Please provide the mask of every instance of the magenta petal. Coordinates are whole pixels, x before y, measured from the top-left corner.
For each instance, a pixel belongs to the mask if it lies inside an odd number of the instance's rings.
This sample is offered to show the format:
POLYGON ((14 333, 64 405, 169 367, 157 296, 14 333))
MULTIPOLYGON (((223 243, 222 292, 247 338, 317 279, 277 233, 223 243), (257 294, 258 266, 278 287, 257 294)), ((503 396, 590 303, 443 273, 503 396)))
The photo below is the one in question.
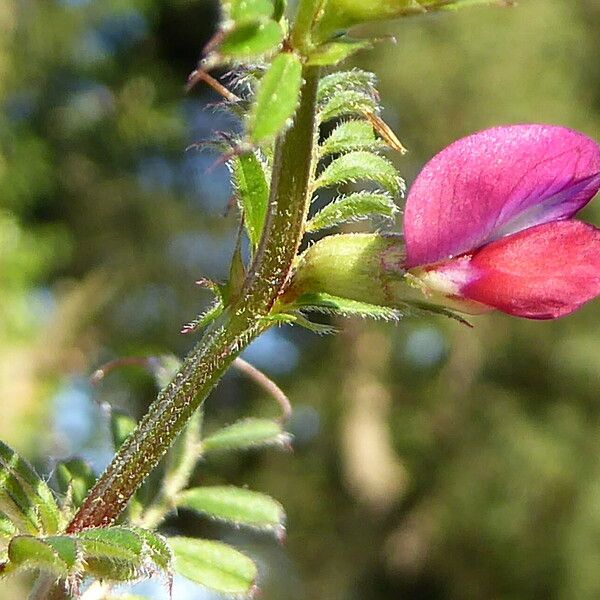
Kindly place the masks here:
MULTIPOLYGON (((590 225, 574 220, 568 220, 543 224, 506 237, 491 243, 474 254, 467 263, 463 261, 461 274, 463 283, 459 293, 462 297, 491 306, 511 315, 535 319, 550 319, 569 314, 591 299, 600 294, 600 230, 590 225)), ((447 262, 451 264, 460 260, 447 262)))
POLYGON ((437 154, 422 170, 409 192, 406 204, 404 227, 407 250, 407 263, 409 267, 429 264, 476 249, 490 241, 535 225, 571 217, 593 197, 600 187, 600 146, 588 137, 567 128, 541 125, 515 125, 489 129, 459 140, 437 154))

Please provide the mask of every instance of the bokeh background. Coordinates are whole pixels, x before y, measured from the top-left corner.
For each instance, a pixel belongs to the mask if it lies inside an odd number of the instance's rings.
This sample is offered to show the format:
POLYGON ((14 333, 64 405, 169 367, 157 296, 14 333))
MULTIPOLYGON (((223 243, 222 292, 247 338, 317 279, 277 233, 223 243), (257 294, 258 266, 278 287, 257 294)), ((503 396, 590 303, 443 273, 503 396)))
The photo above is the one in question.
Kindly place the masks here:
MULTIPOLYGON (((225 530, 186 513, 170 521, 170 527, 234 542, 259 560, 264 600, 590 600, 600 598, 600 302, 596 301, 572 316, 555 322, 528 322, 494 314, 476 318, 474 330, 440 318, 408 319, 396 325, 346 321, 340 336, 319 338, 295 329, 273 329, 245 353, 288 391, 296 409, 290 427, 295 436, 294 454, 265 451, 225 457, 200 465, 197 481, 247 484, 281 499, 289 515, 288 539, 283 547, 267 536, 225 530)), ((0 437, 34 461, 48 475, 58 457, 85 455, 99 471, 110 458, 104 402, 140 415, 156 393, 148 376, 133 368, 114 373, 96 390, 87 381, 95 367, 116 357, 173 352, 182 356, 194 341, 177 333, 210 299, 192 284, 200 276, 224 277, 233 244, 236 216, 223 217, 231 193, 225 167, 207 171, 216 156, 184 149, 190 144, 239 125, 207 106, 217 98, 204 88, 185 95, 182 85, 217 23, 217 5, 210 0, 0 0, 0 437)), ((387 119, 411 153, 394 159, 409 183, 427 158, 459 136, 496 124, 538 121, 572 126, 600 140, 600 3, 596 0, 523 0, 517 9, 481 9, 409 19, 376 29, 398 38, 358 57, 353 64, 377 72, 387 119)), ((273 414, 274 409, 254 385, 230 373, 207 402, 207 428, 250 414, 273 414)), ((1 583, 2 600, 24 599, 23 581, 1 583)), ((176 582, 175 598, 214 598, 205 591, 176 582)), ((584 210, 584 219, 600 224, 600 202, 584 210)), ((167 598, 164 589, 145 586, 149 598, 167 598)))

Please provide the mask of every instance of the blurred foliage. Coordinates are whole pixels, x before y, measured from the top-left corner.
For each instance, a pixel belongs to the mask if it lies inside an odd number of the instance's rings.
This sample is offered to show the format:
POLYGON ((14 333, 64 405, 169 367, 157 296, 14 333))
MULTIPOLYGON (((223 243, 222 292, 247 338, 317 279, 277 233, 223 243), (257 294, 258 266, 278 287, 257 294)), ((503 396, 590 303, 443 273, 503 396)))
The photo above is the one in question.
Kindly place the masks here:
MULTIPOLYGON (((265 600, 389 600, 399 598, 431 600, 590 600, 600 597, 600 302, 564 320, 548 323, 525 322, 499 315, 476 318, 474 330, 441 319, 405 320, 398 325, 349 322, 338 337, 318 338, 294 329, 272 330, 244 355, 278 380, 294 402, 295 453, 210 458, 202 471, 210 484, 248 484, 281 500, 289 516, 289 538, 284 548, 259 534, 227 532, 183 512, 168 523, 173 530, 233 541, 259 560, 265 600)), ((236 123, 206 106, 216 99, 206 88, 184 94, 184 81, 213 30, 218 11, 209 0, 1 0, 0 15, 0 392, 3 404, 0 437, 47 468, 57 459, 80 453, 101 470, 108 458, 106 421, 96 399, 139 415, 154 393, 152 384, 134 368, 113 374, 95 391, 86 376, 101 363, 119 356, 186 351, 194 340, 177 333, 209 300, 193 283, 199 276, 223 277, 233 248, 236 219, 223 216, 231 192, 225 168, 209 169, 217 156, 184 149, 216 130, 236 128, 236 123)), ((600 6, 596 0, 524 0, 513 10, 484 9, 412 18, 384 27, 399 40, 358 55, 355 64, 377 72, 388 121, 411 153, 394 159, 409 183, 427 158, 453 140, 472 131, 501 123, 535 121, 568 125, 600 139, 600 6)), ((209 401, 207 425, 276 410, 252 385, 234 374, 226 377, 209 401)), ((0 588, 0 598, 22 598, 14 583, 0 588)), ((584 219, 600 224, 600 205, 592 203, 584 219)), ((207 597, 175 585, 176 598, 207 597)))

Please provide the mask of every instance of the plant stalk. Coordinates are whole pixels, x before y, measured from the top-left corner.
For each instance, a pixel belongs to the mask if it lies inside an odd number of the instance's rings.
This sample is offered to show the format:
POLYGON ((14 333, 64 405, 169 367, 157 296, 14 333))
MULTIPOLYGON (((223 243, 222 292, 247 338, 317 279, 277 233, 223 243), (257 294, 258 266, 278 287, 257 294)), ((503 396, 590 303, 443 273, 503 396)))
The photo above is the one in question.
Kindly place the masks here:
POLYGON ((303 86, 295 122, 277 141, 273 171, 269 212, 257 254, 251 266, 239 298, 205 334, 196 347, 189 353, 175 377, 163 390, 92 489, 66 530, 71 533, 90 528, 111 525, 123 511, 131 497, 164 455, 189 419, 198 408, 240 351, 272 324, 265 318, 287 283, 303 234, 314 168, 316 127, 315 112, 318 71, 314 68, 305 68, 303 86))
POLYGON ((312 48, 312 37, 311 33, 314 25, 314 21, 326 0, 300 0, 296 17, 294 28, 292 32, 291 41, 294 48, 304 53, 312 48))

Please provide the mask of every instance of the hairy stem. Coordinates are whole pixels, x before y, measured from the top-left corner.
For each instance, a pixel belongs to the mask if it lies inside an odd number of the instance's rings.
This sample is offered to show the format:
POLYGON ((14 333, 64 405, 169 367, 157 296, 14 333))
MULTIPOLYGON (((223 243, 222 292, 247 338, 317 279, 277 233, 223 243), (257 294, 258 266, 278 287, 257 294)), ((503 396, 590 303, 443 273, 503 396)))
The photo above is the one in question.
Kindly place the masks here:
POLYGON ((261 242, 239 298, 209 330, 186 358, 171 383, 161 391, 157 399, 97 482, 68 527, 67 532, 76 532, 87 528, 109 526, 120 515, 133 494, 164 455, 193 413, 197 409, 240 351, 253 339, 270 326, 267 315, 286 284, 303 234, 314 164, 315 122, 315 109, 318 74, 314 68, 305 68, 303 89, 294 125, 277 140, 268 217, 261 242))
POLYGON ((312 44, 311 35, 311 31, 314 25, 314 20, 321 9, 325 0, 300 0, 294 28, 291 40, 294 47, 303 52, 310 49, 312 44))

